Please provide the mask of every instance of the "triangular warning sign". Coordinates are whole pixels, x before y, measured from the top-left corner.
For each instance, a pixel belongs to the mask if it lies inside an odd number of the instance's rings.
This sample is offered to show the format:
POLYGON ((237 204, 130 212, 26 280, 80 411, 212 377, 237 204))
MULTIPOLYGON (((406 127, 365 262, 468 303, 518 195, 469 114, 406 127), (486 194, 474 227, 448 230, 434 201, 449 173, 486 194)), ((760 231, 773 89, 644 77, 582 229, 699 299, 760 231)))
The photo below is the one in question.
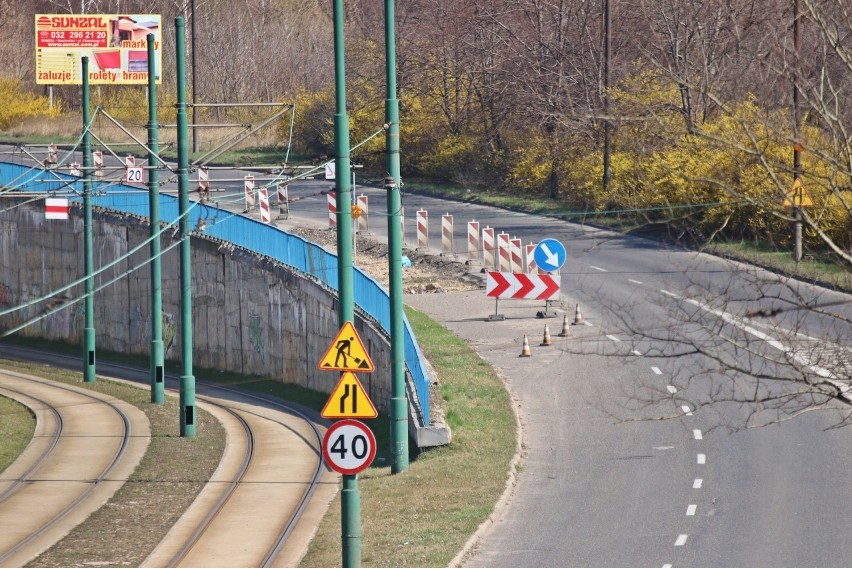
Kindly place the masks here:
POLYGON ((796 178, 786 196, 783 203, 784 206, 805 207, 810 207, 814 203, 802 183, 800 178, 796 178))
POLYGON ((330 419, 357 418, 365 419, 378 417, 377 410, 355 374, 351 372, 344 372, 323 409, 321 413, 322 417, 330 419))
POLYGON ((341 329, 331 343, 327 351, 318 364, 319 369, 326 370, 362 372, 374 372, 374 366, 360 338, 351 322, 345 322, 341 329))

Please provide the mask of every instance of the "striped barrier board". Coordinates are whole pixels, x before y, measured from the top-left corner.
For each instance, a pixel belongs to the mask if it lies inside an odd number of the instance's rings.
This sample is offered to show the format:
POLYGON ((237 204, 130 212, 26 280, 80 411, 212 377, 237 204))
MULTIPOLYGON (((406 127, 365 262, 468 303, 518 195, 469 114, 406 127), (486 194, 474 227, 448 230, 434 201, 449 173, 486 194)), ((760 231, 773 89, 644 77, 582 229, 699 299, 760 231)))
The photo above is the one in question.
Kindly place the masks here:
POLYGON ((287 219, 289 214, 288 186, 282 183, 277 185, 277 197, 279 209, 279 219, 287 219))
POLYGON ((328 213, 329 227, 332 228, 336 227, 336 193, 330 191, 327 195, 328 213))
POLYGON ((245 208, 246 211, 250 210, 255 204, 255 198, 254 194, 255 184, 254 177, 251 175, 247 175, 244 179, 245 208))
POLYGON ((94 151, 92 154, 93 161, 93 165, 95 168, 94 176, 100 177, 104 177, 103 163, 103 155, 102 151, 94 151))
POLYGON ((495 229, 488 227, 482 230, 483 258, 483 263, 484 267, 493 269, 497 268, 495 261, 495 229))
POLYGON ((442 255, 454 255, 453 223, 453 215, 446 213, 442 218, 442 255))
POLYGON ((494 268, 502 272, 512 272, 510 252, 510 237, 508 233, 501 233, 497 235, 497 249, 498 263, 494 268))
POLYGON ((486 277, 486 296, 501 299, 520 299, 551 300, 560 293, 560 284, 556 277, 549 275, 533 275, 529 274, 489 271, 486 277))
POLYGON ((543 272, 537 266, 535 262, 534 256, 534 252, 537 246, 537 243, 531 243, 525 246, 525 250, 526 266, 524 272, 531 274, 542 274, 543 272))
POLYGON ((202 201, 209 197, 209 173, 208 168, 204 167, 200 167, 198 170, 198 190, 202 201))
POLYGON ((261 221, 266 224, 271 223, 271 217, 268 193, 267 187, 263 186, 258 189, 260 208, 260 213, 261 221))
POLYGON ((472 219, 468 224, 468 258, 472 261, 481 261, 481 246, 480 227, 480 223, 472 219))
POLYGON ((429 245, 428 220, 428 212, 422 209, 417 211, 417 248, 427 250, 429 245))
POLYGON ((522 239, 520 238, 514 237, 510 239, 510 256, 511 272, 518 273, 524 272, 523 266, 522 249, 522 239))

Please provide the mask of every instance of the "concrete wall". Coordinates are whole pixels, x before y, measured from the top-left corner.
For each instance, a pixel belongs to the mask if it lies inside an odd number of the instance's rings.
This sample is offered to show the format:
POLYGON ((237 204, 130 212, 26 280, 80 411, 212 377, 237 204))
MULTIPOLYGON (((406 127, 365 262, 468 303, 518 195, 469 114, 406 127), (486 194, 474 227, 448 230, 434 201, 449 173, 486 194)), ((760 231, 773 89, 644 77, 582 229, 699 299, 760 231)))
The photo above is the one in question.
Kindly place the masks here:
MULTIPOLYGON (((336 297, 319 284, 269 260, 204 237, 192 237, 193 350, 195 376, 203 380, 206 368, 266 376, 328 393, 336 384, 340 374, 316 368, 338 331, 336 297)), ((84 276, 82 209, 72 207, 70 220, 45 220, 42 203, 16 206, 12 199, 5 199, 0 217, 0 310, 31 301, 84 276)), ((95 289, 121 275, 119 280, 94 295, 96 349, 145 354, 149 352, 151 327, 150 292, 150 264, 125 275, 124 273, 148 260, 148 246, 95 277, 95 289)), ((96 210, 93 217, 94 266, 96 270, 114 261, 149 238, 149 224, 134 217, 96 210)), ((376 407, 386 411, 390 396, 389 339, 361 318, 354 323, 376 368, 375 373, 358 375, 376 407)), ((179 260, 177 247, 162 257, 163 332, 167 358, 180 358, 179 260)), ((20 335, 61 340, 83 345, 84 302, 80 301, 20 331, 20 335)), ((63 302, 55 297, 0 318, 0 328, 9 329, 63 302)), ((79 298, 84 289, 82 283, 61 295, 65 299, 79 298)), ((161 240, 163 250, 175 242, 168 231, 161 240)))

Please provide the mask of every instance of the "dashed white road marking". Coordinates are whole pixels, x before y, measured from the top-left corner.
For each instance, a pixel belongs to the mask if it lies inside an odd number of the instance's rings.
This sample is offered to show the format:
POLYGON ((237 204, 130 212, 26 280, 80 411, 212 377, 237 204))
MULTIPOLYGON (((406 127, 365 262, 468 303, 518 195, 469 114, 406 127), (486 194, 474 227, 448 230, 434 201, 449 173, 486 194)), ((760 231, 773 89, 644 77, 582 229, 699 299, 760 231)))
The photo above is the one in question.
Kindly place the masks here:
POLYGON ((677 392, 677 388, 672 385, 667 385, 667 390, 672 394, 676 394, 677 392))
POLYGON ((706 464, 706 455, 704 454, 699 453, 697 456, 697 464, 702 465, 706 464))
POLYGON ((697 440, 701 440, 703 439, 703 435, 700 429, 694 429, 693 432, 694 438, 697 440))
POLYGON ((593 269, 602 272, 608 272, 606 269, 592 265, 588 265, 593 269))
POLYGON ((675 446, 657 446, 652 448, 655 450, 670 450, 675 448, 675 446))
POLYGON ((701 489, 703 485, 703 479, 699 478, 697 478, 696 480, 695 478, 693 485, 693 489, 701 489))
POLYGON ((679 546, 677 547, 683 546, 687 543, 688 535, 684 534, 680 534, 675 542, 675 546, 679 546))
POLYGON ((587 327, 592 327, 593 325, 592 323, 588 321, 584 321, 583 324, 584 325, 589 326, 587 327))
POLYGON ((633 350, 632 353, 634 355, 642 357, 642 353, 637 350, 633 350))
POLYGON ((620 342, 622 341, 613 335, 606 335, 606 337, 612 341, 616 342, 620 342))
POLYGON ((673 298, 680 298, 680 296, 667 290, 661 289, 660 292, 664 294, 673 298))
POLYGON ((694 516, 696 513, 697 507, 698 506, 694 504, 690 504, 687 509, 686 514, 686 516, 694 516))
POLYGON ((654 373, 658 375, 662 375, 663 374, 661 370, 658 367, 654 366, 656 367, 651 367, 651 369, 654 373))
POLYGON ((685 415, 688 416, 693 416, 693 414, 689 406, 685 405, 682 405, 681 408, 685 415))
POLYGON ((640 281, 639 281, 632 279, 628 279, 628 283, 629 282, 636 285, 641 285, 644 284, 640 281))
POLYGON ((661 567, 663 568, 672 568, 674 567, 670 564, 666 564, 661 567))

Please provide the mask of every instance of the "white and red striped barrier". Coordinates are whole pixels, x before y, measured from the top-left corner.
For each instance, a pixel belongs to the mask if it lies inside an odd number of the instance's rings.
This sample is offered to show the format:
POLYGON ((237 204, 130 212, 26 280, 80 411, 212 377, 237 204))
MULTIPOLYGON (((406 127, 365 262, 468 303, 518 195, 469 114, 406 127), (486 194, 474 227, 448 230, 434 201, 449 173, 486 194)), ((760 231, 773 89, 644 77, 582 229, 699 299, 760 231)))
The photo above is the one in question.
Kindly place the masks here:
POLYGON ((198 190, 200 197, 202 201, 209 197, 209 169, 205 167, 201 167, 197 170, 198 174, 198 190))
POLYGON ((454 255, 454 241, 453 232, 454 230, 453 215, 448 213, 442 216, 442 255, 454 255))
POLYGON ((524 272, 531 274, 540 274, 545 273, 537 267, 534 257, 534 251, 538 245, 535 243, 531 243, 525 246, 525 255, 526 263, 524 272))
POLYGON ((260 208, 260 213, 261 221, 266 224, 271 223, 271 216, 269 200, 267 187, 261 186, 258 191, 259 200, 260 208))
POLYGON ((254 194, 255 184, 254 177, 251 175, 246 175, 244 179, 245 208, 246 211, 248 211, 255 206, 255 198, 254 194))
POLYGON ((362 212, 357 219, 357 230, 364 233, 369 233, 368 206, 368 196, 363 194, 356 196, 356 203, 362 212))
POLYGON ((95 168, 95 176, 100 177, 104 177, 103 164, 103 155, 102 151, 94 151, 92 154, 93 160, 93 164, 95 168))
POLYGON ((560 290, 559 280, 551 275, 542 275, 520 274, 493 271, 487 273, 486 284, 486 296, 501 299, 520 299, 549 300, 558 295, 560 290))
POLYGON ((522 253, 522 239, 516 237, 510 238, 510 258, 511 272, 518 273, 524 272, 522 253))
POLYGON ((69 217, 68 211, 69 207, 67 198, 45 198, 45 219, 68 219, 69 217))
POLYGON ((329 191, 327 195, 328 215, 329 227, 332 228, 336 227, 336 192, 329 191))
POLYGON ((420 249, 427 250, 429 246, 428 217, 428 212, 422 209, 417 211, 416 215, 417 229, 417 248, 420 249))
POLYGON ((480 223, 472 220, 467 224, 468 230, 467 232, 468 236, 468 257, 469 261, 481 261, 481 246, 480 223))
POLYGON ((495 268, 502 272, 512 272, 510 250, 510 237, 508 233, 501 233, 497 235, 497 248, 498 264, 495 268))
POLYGON ((136 156, 128 155, 125 159, 125 166, 128 167, 134 167, 136 166, 135 157, 136 156))
POLYGON ((288 185, 281 183, 277 185, 277 200, 279 208, 279 219, 288 219, 289 211, 288 185))
POLYGON ((498 267, 495 263, 495 228, 486 227, 482 232, 483 256, 483 266, 486 268, 490 268, 494 269, 498 267))
POLYGON ((70 175, 79 176, 77 177, 81 176, 80 164, 76 162, 72 162, 69 167, 69 171, 70 175))

